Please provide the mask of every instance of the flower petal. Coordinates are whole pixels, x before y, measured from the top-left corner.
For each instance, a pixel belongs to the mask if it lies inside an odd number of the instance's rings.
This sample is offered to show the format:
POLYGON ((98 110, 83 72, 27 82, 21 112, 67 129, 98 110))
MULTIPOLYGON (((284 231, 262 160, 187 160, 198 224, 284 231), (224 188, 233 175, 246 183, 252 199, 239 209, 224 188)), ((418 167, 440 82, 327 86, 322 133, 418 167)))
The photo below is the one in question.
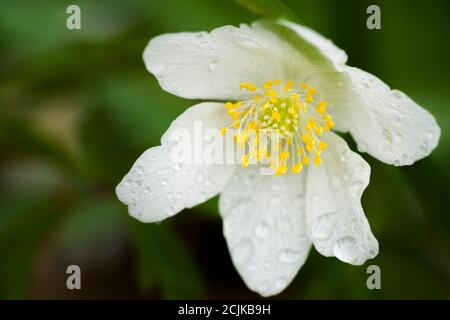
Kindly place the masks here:
POLYGON ((418 160, 428 156, 438 143, 440 135, 440 129, 432 115, 400 91, 392 90, 378 78, 366 72, 356 68, 348 67, 347 72, 350 78, 349 88, 350 92, 337 98, 337 102, 340 106, 333 116, 338 128, 344 131, 349 131, 357 143, 359 152, 366 152, 383 162, 398 166, 411 164, 418 160))
POLYGON ((286 26, 297 32, 300 37, 308 41, 313 44, 320 49, 323 54, 331 60, 337 70, 339 71, 343 70, 348 58, 346 54, 343 50, 339 48, 330 40, 326 38, 317 32, 307 27, 285 20, 280 20, 281 24, 286 26))
POLYGON ((303 180, 302 175, 286 175, 281 177, 262 175, 257 166, 252 166, 245 169, 237 169, 222 193, 219 204, 224 223, 224 232, 234 265, 248 287, 264 296, 275 295, 287 287, 305 261, 309 251, 311 243, 306 234, 303 207, 304 207, 303 180))
POLYGON ((328 132, 323 136, 328 145, 328 149, 323 153, 323 161, 321 165, 308 167, 308 174, 306 188, 306 219, 309 236, 313 242, 316 250, 325 256, 335 256, 342 261, 356 265, 361 265, 368 259, 375 257, 378 252, 378 243, 372 233, 362 208, 360 198, 369 181, 370 167, 359 155, 351 151, 344 140, 332 132, 328 132))
MULTIPOLYGON (((127 204, 130 215, 144 222, 157 222, 175 214, 185 208, 189 208, 208 200, 222 190, 235 166, 213 163, 207 164, 201 156, 199 161, 194 161, 190 158, 177 158, 177 149, 182 150, 182 143, 186 144, 186 140, 178 140, 178 135, 194 139, 198 139, 193 132, 193 138, 189 136, 195 129, 195 125, 201 125, 205 128, 221 128, 227 120, 225 116, 224 105, 219 103, 201 103, 190 108, 177 118, 162 138, 162 145, 148 149, 139 158, 133 166, 129 173, 125 176, 116 189, 117 196, 123 203, 127 204)), ((214 141, 208 144, 200 137, 199 145, 201 149, 194 149, 201 152, 214 141)), ((189 140, 195 145, 195 141, 189 140)))
POLYGON ((298 81, 302 81, 317 72, 335 71, 335 66, 324 53, 330 54, 340 62, 344 59, 330 44, 311 31, 295 31, 290 28, 275 22, 265 21, 260 21, 249 26, 244 24, 239 27, 227 26, 216 29, 209 33, 203 32, 192 33, 188 32, 161 35, 152 39, 144 51, 144 59, 147 69, 156 76, 162 88, 167 91, 184 98, 203 99, 233 99, 237 100, 249 97, 248 92, 240 91, 239 83, 249 81, 259 85, 267 80, 276 79, 298 81), (321 47, 315 47, 317 42, 321 47))

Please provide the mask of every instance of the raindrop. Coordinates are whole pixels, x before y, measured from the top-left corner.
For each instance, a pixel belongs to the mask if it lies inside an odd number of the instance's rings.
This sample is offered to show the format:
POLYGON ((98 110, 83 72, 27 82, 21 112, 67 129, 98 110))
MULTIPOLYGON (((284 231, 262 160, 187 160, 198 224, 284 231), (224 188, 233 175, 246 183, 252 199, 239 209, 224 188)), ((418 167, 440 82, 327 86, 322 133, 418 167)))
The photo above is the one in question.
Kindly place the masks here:
POLYGON ((311 233, 313 237, 320 240, 327 239, 331 234, 333 230, 335 223, 335 214, 336 213, 332 212, 331 213, 327 213, 320 216, 313 222, 311 229, 311 233))
POLYGON ((275 286, 277 289, 281 289, 285 287, 287 282, 286 278, 282 277, 278 278, 275 282, 275 286))
POLYGON ((144 194, 149 194, 151 190, 149 187, 146 187, 143 191, 144 194))
POLYGON ((254 232, 257 237, 262 239, 267 238, 267 237, 269 234, 269 228, 265 222, 260 222, 255 228, 254 232))
POLYGON ((196 180, 198 183, 202 182, 204 178, 204 176, 203 172, 199 172, 197 175, 196 180))
POLYGON ((167 180, 163 179, 162 181, 161 179, 161 184, 162 186, 166 186, 167 184, 167 180))
POLYGON ((339 177, 334 177, 331 182, 332 187, 337 190, 341 188, 341 181, 339 177))
POLYGON ((333 254, 339 259, 345 262, 350 263, 355 263, 357 259, 357 245, 355 239, 351 237, 346 237, 337 241, 333 246, 333 254))
POLYGON ((177 171, 181 170, 181 164, 179 163, 175 163, 173 167, 175 171, 177 171))
POLYGON ((252 244, 249 239, 244 238, 246 239, 243 239, 236 245, 232 248, 232 255, 234 259, 234 261, 238 264, 243 264, 247 262, 250 258, 252 254, 253 250, 253 248, 252 244))
POLYGON ((140 166, 140 165, 136 167, 136 171, 139 175, 143 173, 144 171, 144 170, 143 166, 140 166))
POLYGON ((355 182, 350 185, 349 190, 352 197, 357 198, 358 198, 363 187, 362 183, 358 182, 355 182))
POLYGON ((397 135, 395 135, 393 139, 395 144, 401 144, 403 140, 401 136, 397 135))
POLYGON ((300 254, 297 252, 292 250, 284 249, 286 250, 282 250, 279 255, 278 258, 280 262, 289 264, 290 263, 294 263, 300 260, 300 254))
POLYGON ((217 67, 218 62, 219 61, 215 60, 211 62, 210 61, 209 68, 209 69, 213 71, 216 70, 216 65, 217 67))

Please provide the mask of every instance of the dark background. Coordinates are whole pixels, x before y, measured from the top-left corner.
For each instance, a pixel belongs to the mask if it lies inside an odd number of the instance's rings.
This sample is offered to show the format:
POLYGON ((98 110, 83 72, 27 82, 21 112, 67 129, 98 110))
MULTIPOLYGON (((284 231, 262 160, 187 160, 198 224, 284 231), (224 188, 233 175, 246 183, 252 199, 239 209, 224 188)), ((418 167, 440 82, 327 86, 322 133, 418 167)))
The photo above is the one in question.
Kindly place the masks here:
POLYGON ((361 268, 323 257, 313 250, 292 285, 276 298, 301 299, 337 298, 341 299, 450 298, 450 244, 449 179, 450 141, 448 136, 450 88, 450 5, 450 1, 333 1, 285 1, 286 8, 268 0, 242 2, 251 3, 251 11, 234 1, 188 0, 102 1, 43 1, 1 1, 0 9, 0 298, 256 298, 260 297, 247 289, 232 265, 222 233, 216 198, 159 224, 146 225, 128 217, 126 209, 115 197, 114 188, 144 149, 159 144, 160 137, 174 119, 196 101, 187 101, 164 92, 144 67, 142 53, 150 38, 161 33, 208 30, 227 24, 251 23, 262 15, 275 16, 280 12, 298 16, 303 23, 330 38, 349 55, 349 63, 377 75, 392 87, 401 89, 435 116, 442 130, 440 144, 431 156, 410 167, 394 168, 363 155, 372 167, 371 181, 363 196, 363 205, 374 234, 380 242, 380 254, 361 268), (66 290, 66 267, 71 264, 80 265, 82 272, 82 291, 66 290), (70 3, 81 6, 82 30, 70 31, 66 28, 66 8, 70 3), (382 29, 373 31, 366 29, 366 8, 370 3, 381 6, 382 29), (366 286, 366 266, 377 263, 381 269, 382 289, 370 291, 366 286))

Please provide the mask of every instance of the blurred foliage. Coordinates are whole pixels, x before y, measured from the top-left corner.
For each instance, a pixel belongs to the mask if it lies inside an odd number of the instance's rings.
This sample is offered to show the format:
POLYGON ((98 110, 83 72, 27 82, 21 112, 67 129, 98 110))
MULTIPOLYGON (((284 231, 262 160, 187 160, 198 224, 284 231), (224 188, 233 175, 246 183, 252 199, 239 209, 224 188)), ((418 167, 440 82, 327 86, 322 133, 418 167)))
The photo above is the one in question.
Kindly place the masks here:
POLYGON ((447 202, 449 198, 450 121, 448 84, 450 80, 449 1, 437 0, 433 2, 334 0, 247 1, 171 0, 162 1, 82 0, 76 2, 82 9, 82 30, 68 31, 65 26, 66 10, 71 1, 48 0, 36 1, 1 1, 0 8, 0 254, 0 298, 112 297, 111 291, 120 291, 120 297, 161 298, 259 298, 246 288, 232 266, 223 237, 215 199, 159 225, 146 225, 129 218, 125 208, 115 197, 114 188, 138 156, 146 149, 159 143, 160 138, 173 119, 196 101, 187 101, 164 92, 142 64, 142 51, 152 36, 169 32, 209 30, 227 24, 249 23, 260 17, 285 17, 297 19, 327 36, 348 53, 350 64, 374 73, 393 87, 400 88, 435 115, 442 129, 440 145, 430 157, 410 167, 392 168, 363 155, 372 166, 372 180, 363 197, 363 205, 373 230, 380 243, 380 255, 366 264, 378 264, 382 271, 382 291, 369 291, 366 287, 366 267, 355 267, 319 255, 312 249, 309 258, 292 285, 277 298, 448 298, 450 293, 450 218, 447 202), (90 279, 102 279, 95 288, 85 281, 83 293, 68 293, 65 287, 65 269, 68 264, 80 264, 94 271, 90 279), (382 30, 372 32, 366 28, 366 9, 369 4, 378 4, 382 11, 382 30))

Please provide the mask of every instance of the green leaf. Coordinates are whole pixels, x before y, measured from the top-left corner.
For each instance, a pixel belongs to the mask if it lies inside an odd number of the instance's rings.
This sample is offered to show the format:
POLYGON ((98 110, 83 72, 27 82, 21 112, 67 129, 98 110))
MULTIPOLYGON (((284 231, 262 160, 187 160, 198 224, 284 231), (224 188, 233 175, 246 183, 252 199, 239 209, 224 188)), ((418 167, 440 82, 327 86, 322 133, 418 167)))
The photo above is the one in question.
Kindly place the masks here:
POLYGON ((280 1, 276 0, 234 0, 243 7, 255 14, 262 17, 267 18, 284 18, 290 20, 299 22, 298 16, 290 9, 284 4, 280 1))
POLYGON ((51 202, 47 191, 42 192, 26 193, 9 193, 7 197, 0 197, 0 254, 2 258, 0 265, 0 299, 22 299, 26 297, 26 293, 29 288, 30 283, 30 274, 33 268, 35 254, 40 240, 42 236, 52 225, 57 216, 51 209, 51 202))
POLYGON ((134 219, 130 218, 130 231, 135 249, 137 270, 139 285, 143 290, 156 289, 160 290, 164 298, 173 299, 182 299, 197 298, 203 294, 203 281, 189 253, 188 249, 177 237, 168 222, 160 224, 145 224, 134 219))

